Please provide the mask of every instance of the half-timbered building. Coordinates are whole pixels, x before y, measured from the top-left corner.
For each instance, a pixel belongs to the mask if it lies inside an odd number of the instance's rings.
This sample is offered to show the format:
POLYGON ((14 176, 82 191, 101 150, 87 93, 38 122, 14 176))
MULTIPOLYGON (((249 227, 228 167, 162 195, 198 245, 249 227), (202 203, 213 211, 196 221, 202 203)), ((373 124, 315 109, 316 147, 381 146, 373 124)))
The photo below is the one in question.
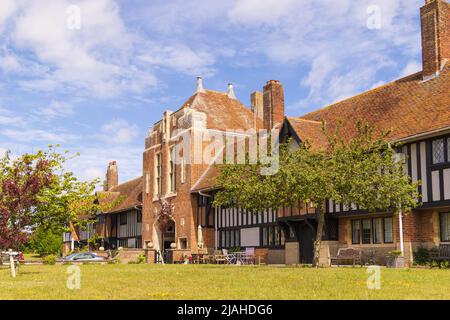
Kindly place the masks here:
MULTIPOLYGON (((279 81, 272 80, 267 82, 262 91, 251 94, 251 108, 246 107, 236 98, 231 83, 227 92, 210 91, 203 87, 202 78, 198 79, 196 91, 176 112, 166 111, 161 118, 149 131, 145 144, 142 178, 118 186, 114 174, 114 163, 108 170, 107 181, 113 184, 105 191, 113 198, 125 194, 127 201, 111 212, 99 215, 96 231, 101 233, 107 246, 140 247, 162 252, 170 252, 172 259, 204 249, 240 248, 255 247, 258 255, 264 255, 268 263, 298 264, 312 262, 313 240, 316 233, 316 210, 301 202, 297 206, 253 214, 239 208, 213 206, 214 195, 220 188, 216 180, 219 173, 216 166, 205 163, 191 163, 184 154, 194 150, 194 145, 184 149, 182 154, 175 152, 180 136, 188 137, 193 142, 198 135, 221 133, 240 130, 280 127, 282 140, 291 136, 293 148, 306 141, 314 148, 325 148, 327 142, 322 132, 323 121, 331 130, 342 122, 342 131, 349 140, 355 135, 355 123, 359 120, 370 124, 379 130, 390 130, 390 140, 404 143, 400 152, 407 157, 406 171, 413 181, 422 181, 419 188, 422 206, 401 216, 404 227, 400 228, 400 217, 390 212, 367 213, 354 207, 348 208, 331 200, 327 202, 326 224, 321 251, 321 264, 327 265, 340 247, 357 247, 362 249, 364 261, 374 260, 382 264, 387 252, 401 247, 400 236, 402 234, 405 256, 411 263, 414 251, 421 247, 433 247, 450 240, 450 4, 445 0, 427 0, 421 11, 423 70, 300 117, 284 117, 284 89, 279 81), (203 243, 198 243, 199 225, 203 234, 203 243)), ((209 150, 207 145, 201 145, 201 151, 209 150)))

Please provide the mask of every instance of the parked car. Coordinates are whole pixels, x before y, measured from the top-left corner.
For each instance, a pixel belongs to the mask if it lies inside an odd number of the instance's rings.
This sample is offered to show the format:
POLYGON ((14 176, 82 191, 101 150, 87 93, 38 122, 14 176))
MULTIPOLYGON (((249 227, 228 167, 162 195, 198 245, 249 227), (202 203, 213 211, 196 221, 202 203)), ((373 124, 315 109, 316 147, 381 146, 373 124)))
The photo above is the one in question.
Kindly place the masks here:
POLYGON ((104 257, 100 256, 95 253, 91 252, 80 252, 82 253, 77 253, 71 254, 62 259, 64 260, 62 261, 67 262, 73 261, 82 262, 99 262, 104 261, 107 259, 104 257))

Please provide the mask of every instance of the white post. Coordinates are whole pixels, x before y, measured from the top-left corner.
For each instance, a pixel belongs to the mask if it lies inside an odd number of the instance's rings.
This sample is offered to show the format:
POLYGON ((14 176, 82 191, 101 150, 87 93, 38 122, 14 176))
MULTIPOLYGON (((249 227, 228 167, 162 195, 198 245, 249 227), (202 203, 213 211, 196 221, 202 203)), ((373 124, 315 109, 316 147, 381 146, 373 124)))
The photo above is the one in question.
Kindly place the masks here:
POLYGON ((14 279, 16 276, 16 271, 14 259, 12 252, 12 249, 9 249, 9 257, 10 263, 11 275, 14 279))
POLYGON ((400 244, 400 248, 402 255, 403 257, 404 255, 404 248, 403 231, 403 223, 402 214, 402 210, 400 210, 399 213, 399 230, 400 244))

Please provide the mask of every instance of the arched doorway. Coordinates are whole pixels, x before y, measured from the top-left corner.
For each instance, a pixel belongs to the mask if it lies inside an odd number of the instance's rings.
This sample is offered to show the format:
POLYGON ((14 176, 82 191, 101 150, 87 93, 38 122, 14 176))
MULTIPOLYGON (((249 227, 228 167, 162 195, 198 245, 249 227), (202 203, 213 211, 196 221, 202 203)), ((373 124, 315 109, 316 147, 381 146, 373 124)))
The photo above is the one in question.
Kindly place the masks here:
POLYGON ((176 224, 174 220, 166 217, 162 217, 155 222, 153 232, 153 239, 154 249, 161 254, 165 263, 172 263, 172 251, 171 244, 176 242, 176 224))
POLYGON ((160 226, 164 228, 161 230, 162 234, 162 238, 163 250, 165 252, 170 249, 171 249, 171 244, 176 242, 175 241, 175 222, 174 220, 170 220, 166 223, 167 224, 160 226))

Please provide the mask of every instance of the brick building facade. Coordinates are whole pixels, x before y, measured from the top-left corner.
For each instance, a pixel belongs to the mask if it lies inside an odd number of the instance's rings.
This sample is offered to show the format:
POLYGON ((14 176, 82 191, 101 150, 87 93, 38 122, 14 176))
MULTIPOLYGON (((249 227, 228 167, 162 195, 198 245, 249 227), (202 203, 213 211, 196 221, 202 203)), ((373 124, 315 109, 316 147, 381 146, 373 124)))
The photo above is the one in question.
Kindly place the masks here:
MULTIPOLYGON (((142 174, 134 188, 125 188, 121 185, 105 192, 118 192, 130 199, 118 212, 142 210, 141 232, 139 245, 163 253, 170 253, 170 260, 199 251, 198 232, 200 225, 203 236, 202 250, 238 247, 253 247, 271 263, 309 263, 312 259, 312 239, 315 234, 315 210, 299 203, 298 207, 250 214, 239 208, 217 208, 212 205, 214 194, 221 187, 216 184, 217 167, 205 158, 216 160, 224 155, 223 149, 211 149, 211 142, 219 134, 235 137, 247 137, 249 130, 281 128, 281 138, 293 137, 293 147, 306 141, 314 148, 323 148, 327 142, 321 130, 323 120, 331 130, 343 120, 343 132, 350 140, 355 133, 354 125, 357 120, 367 122, 381 130, 391 130, 391 140, 405 143, 401 152, 407 156, 407 170, 413 181, 422 181, 420 188, 422 207, 402 216, 405 257, 411 262, 413 253, 419 246, 432 247, 444 242, 450 242, 450 25, 450 4, 445 0, 427 0, 421 11, 423 70, 369 91, 300 117, 285 117, 283 84, 275 80, 268 81, 262 91, 251 93, 251 109, 236 100, 232 84, 228 85, 228 92, 218 92, 205 89, 201 78, 197 78, 197 91, 176 111, 165 111, 161 120, 152 126, 145 141, 142 174), (136 190, 140 188, 140 197, 136 197, 136 190)), ((372 214, 349 208, 330 200, 327 204, 326 230, 321 251, 321 263, 326 265, 339 248, 351 246, 362 248, 365 262, 372 258, 383 264, 386 252, 399 248, 399 217, 387 212, 372 214)), ((115 178, 108 177, 109 181, 116 183, 115 178)))

